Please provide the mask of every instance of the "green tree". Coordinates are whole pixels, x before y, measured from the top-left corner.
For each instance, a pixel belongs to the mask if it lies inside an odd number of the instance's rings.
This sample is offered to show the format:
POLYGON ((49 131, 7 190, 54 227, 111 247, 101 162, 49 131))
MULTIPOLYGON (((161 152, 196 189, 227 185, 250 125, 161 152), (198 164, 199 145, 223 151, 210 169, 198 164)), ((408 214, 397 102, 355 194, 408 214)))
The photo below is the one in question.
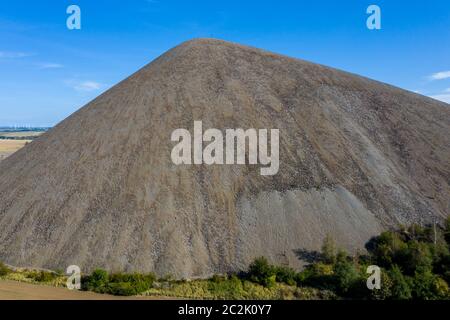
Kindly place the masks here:
POLYGON ((297 284, 296 283, 296 271, 291 268, 283 266, 277 266, 273 268, 276 276, 276 281, 279 282, 285 283, 292 286, 297 284))
POLYGON ((434 282, 434 287, 436 294, 439 299, 450 299, 450 290, 448 285, 446 281, 439 277, 437 277, 435 283, 434 282))
POLYGON ((138 294, 144 291, 140 291, 135 288, 131 283, 127 282, 118 282, 116 283, 109 283, 107 288, 105 292, 115 295, 122 296, 130 296, 138 294))
POLYGON ((317 288, 330 290, 334 291, 335 289, 333 265, 327 264, 322 263, 324 262, 319 262, 308 265, 302 272, 297 273, 296 277, 296 281, 298 286, 309 286, 317 288))
POLYGON ((152 287, 153 282, 156 280, 156 276, 152 273, 144 274, 137 273, 127 274, 120 273, 116 273, 109 276, 109 281, 108 286, 111 291, 115 291, 120 292, 119 295, 123 295, 138 294, 148 290, 152 287))
POLYGON ((387 231, 380 234, 375 240, 374 247, 371 251, 371 253, 377 265, 388 268, 393 264, 398 261, 403 251, 407 249, 407 245, 399 234, 391 231, 387 231))
POLYGON ((431 270, 433 263, 433 257, 430 248, 431 244, 420 242, 413 240, 408 243, 406 248, 401 250, 397 255, 397 262, 408 275, 414 275, 417 269, 426 270, 431 270))
POLYGON ((97 269, 92 272, 92 274, 88 276, 83 279, 82 284, 85 290, 94 291, 94 292, 105 293, 108 291, 109 277, 108 272, 102 269, 97 269))
POLYGON ((448 294, 448 287, 446 283, 442 279, 435 275, 428 269, 419 269, 416 273, 414 277, 413 296, 418 299, 425 300, 430 300, 441 299, 445 298, 448 294))
POLYGON ((371 298, 375 300, 386 300, 391 298, 392 296, 392 291, 391 291, 393 284, 393 282, 388 273, 383 270, 381 273, 381 278, 380 289, 375 289, 371 291, 371 298))
POLYGON ((260 257, 255 259, 249 267, 248 276, 251 281, 255 282, 267 287, 270 287, 274 285, 276 281, 276 277, 275 268, 269 264, 265 257, 260 257))
POLYGON ((390 298, 397 300, 407 300, 412 298, 411 282, 408 278, 403 275, 400 269, 397 265, 394 265, 388 273, 389 277, 391 280, 391 287, 390 289, 391 293, 390 298))
POLYGON ((328 264, 334 264, 336 261, 336 251, 337 251, 335 242, 333 238, 329 235, 326 235, 326 236, 323 241, 323 243, 321 249, 322 261, 328 264))
POLYGON ((334 267, 334 276, 339 293, 346 295, 351 291, 351 289, 357 286, 359 281, 361 280, 358 271, 353 263, 349 261, 345 260, 338 260, 334 267))

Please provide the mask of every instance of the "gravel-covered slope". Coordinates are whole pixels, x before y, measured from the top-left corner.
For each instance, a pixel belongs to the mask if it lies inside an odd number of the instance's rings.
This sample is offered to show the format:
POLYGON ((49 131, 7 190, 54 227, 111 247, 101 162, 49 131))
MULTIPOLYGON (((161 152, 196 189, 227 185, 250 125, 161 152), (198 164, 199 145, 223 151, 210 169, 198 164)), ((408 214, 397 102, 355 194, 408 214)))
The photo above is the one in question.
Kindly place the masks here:
POLYGON ((94 100, 42 136, 0 163, 0 259, 10 264, 62 269, 76 263, 84 272, 98 266, 116 271, 125 270, 154 271, 161 275, 170 273, 180 277, 200 277, 244 267, 256 256, 265 255, 275 262, 298 265, 297 249, 318 249, 324 236, 329 232, 347 249, 361 248, 368 239, 382 229, 413 222, 425 223, 444 218, 450 211, 450 105, 381 83, 334 69, 240 45, 209 39, 188 41, 171 50, 94 100), (175 143, 170 141, 172 130, 185 127, 192 132, 194 120, 202 120, 205 128, 278 128, 280 132, 280 167, 277 176, 260 176, 259 165, 174 165, 169 155, 175 143))

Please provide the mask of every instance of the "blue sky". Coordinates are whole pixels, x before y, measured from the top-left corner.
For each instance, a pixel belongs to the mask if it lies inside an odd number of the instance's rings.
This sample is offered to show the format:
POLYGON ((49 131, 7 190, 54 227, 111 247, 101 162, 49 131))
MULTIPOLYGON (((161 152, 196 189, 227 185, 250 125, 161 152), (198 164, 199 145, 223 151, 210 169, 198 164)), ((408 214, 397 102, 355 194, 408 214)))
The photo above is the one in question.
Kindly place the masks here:
POLYGON ((450 0, 419 1, 390 0, 296 1, 206 1, 130 0, 126 1, 104 0, 44 0, 34 1, 17 0, 0 2, 0 125, 52 126, 116 83, 180 42, 197 37, 213 37, 245 44, 339 68, 450 102, 450 0), (371 3, 381 7, 382 30, 369 30, 366 26, 366 9, 371 3), (74 3, 81 8, 82 30, 69 30, 66 26, 66 8, 74 3))

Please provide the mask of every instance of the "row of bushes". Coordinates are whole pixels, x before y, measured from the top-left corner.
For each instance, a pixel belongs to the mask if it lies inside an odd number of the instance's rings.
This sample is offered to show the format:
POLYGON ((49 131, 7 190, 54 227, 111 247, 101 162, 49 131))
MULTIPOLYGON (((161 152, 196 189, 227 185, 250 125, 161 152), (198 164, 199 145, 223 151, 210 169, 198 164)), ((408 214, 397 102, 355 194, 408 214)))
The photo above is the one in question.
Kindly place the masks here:
POLYGON ((37 138, 39 136, 33 135, 35 136, 1 136, 0 134, 0 140, 33 140, 37 138))
POLYGON ((152 288, 153 283, 156 279, 155 275, 151 273, 145 274, 134 273, 132 274, 116 273, 109 275, 105 270, 97 269, 87 276, 82 277, 81 283, 82 285, 82 289, 99 293, 105 293, 125 296, 136 295, 146 291, 152 288))
MULTIPOLYGON (((337 248, 331 236, 325 238, 321 252, 310 253, 315 259, 300 272, 288 267, 271 265, 265 257, 256 258, 250 265, 247 271, 228 275, 216 275, 207 280, 175 281, 168 277, 158 280, 153 273, 143 274, 135 273, 131 274, 117 273, 109 274, 104 270, 98 269, 82 277, 82 289, 99 293, 128 296, 146 293, 179 296, 190 298, 244 299, 249 298, 340 298, 359 299, 450 299, 450 266, 450 217, 443 228, 439 228, 431 226, 423 227, 416 225, 394 231, 386 231, 366 244, 367 253, 351 256, 344 251, 337 248), (381 279, 381 289, 369 290, 366 284, 368 275, 366 271, 369 265, 377 265, 382 268, 381 279)), ((23 274, 29 281, 49 283, 62 276, 55 273, 43 271, 27 271, 23 274)), ((13 271, 0 262, 0 278, 13 271)))
POLYGON ((6 266, 4 263, 0 262, 0 277, 7 278, 12 280, 16 280, 28 282, 36 282, 50 284, 55 283, 62 284, 65 277, 60 273, 53 272, 49 271, 39 270, 25 270, 15 271, 6 266))
POLYGON ((182 281, 176 281, 172 282, 167 286, 157 286, 144 293, 152 296, 156 295, 192 299, 232 299, 241 300, 246 299, 259 300, 268 299, 272 300, 283 299, 300 299, 304 300, 319 299, 334 299, 335 295, 332 292, 313 288, 305 287, 290 286, 282 283, 277 283, 269 288, 239 277, 236 275, 225 275, 223 276, 215 276, 209 279, 202 280, 182 281))

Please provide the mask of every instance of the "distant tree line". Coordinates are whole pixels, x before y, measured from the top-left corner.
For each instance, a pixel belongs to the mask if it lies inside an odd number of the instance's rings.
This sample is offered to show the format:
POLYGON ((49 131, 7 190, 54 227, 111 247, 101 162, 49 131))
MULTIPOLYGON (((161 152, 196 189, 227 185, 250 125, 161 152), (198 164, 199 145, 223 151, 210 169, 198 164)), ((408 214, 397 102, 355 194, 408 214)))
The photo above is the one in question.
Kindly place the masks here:
POLYGON ((1 136, 0 134, 0 140, 33 140, 39 137, 38 135, 28 136, 1 136))

